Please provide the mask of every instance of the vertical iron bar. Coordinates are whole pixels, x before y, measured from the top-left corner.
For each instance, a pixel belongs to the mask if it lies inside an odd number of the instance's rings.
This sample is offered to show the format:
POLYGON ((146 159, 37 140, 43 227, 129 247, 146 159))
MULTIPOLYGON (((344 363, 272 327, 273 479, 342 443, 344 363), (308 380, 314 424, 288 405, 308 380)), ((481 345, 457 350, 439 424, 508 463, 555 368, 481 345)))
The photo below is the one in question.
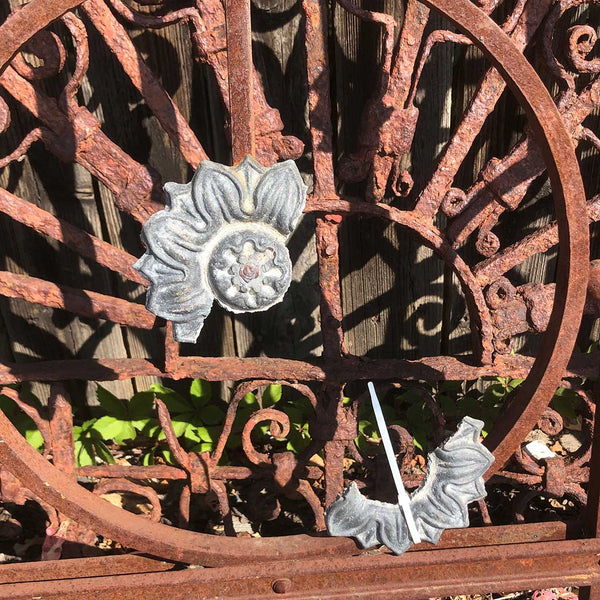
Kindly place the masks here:
MULTIPOLYGON (((600 537, 600 410, 597 409, 600 402, 600 379, 595 383, 594 398, 596 406, 594 416, 594 424, 592 442, 592 450, 589 463, 590 469, 587 502, 584 516, 587 535, 595 538, 600 537)), ((585 587, 580 588, 579 593, 580 600, 600 600, 600 585, 585 587)))
MULTIPOLYGON (((317 0, 303 0, 303 7, 306 17, 306 44, 309 114, 314 171, 314 184, 313 197, 334 199, 336 195, 333 162, 333 136, 331 115, 330 78, 327 50, 328 32, 328 3, 317 0)), ((316 217, 316 238, 319 274, 321 326, 323 341, 323 356, 330 359, 338 358, 346 353, 343 337, 341 295, 339 273, 339 229, 342 218, 338 215, 325 215, 316 217)), ((334 383, 326 386, 321 396, 326 408, 321 417, 330 421, 332 437, 325 445, 325 457, 326 505, 330 504, 343 489, 343 462, 346 446, 356 437, 350 411, 342 406, 343 396, 343 384, 334 383)))
POLYGON ((168 321, 166 322, 165 337, 165 372, 175 375, 178 365, 179 355, 179 343, 174 340, 173 330, 173 326, 172 322, 168 321))
POLYGON ((327 48, 328 33, 327 20, 328 3, 316 0, 303 0, 303 7, 306 17, 306 26, 305 41, 307 62, 308 94, 310 128, 314 169, 314 189, 313 194, 315 198, 332 198, 336 196, 334 179, 330 87, 327 48))
POLYGON ((51 385, 48 404, 50 439, 44 442, 50 446, 54 466, 76 480, 75 457, 73 434, 73 421, 71 404, 63 383, 57 382, 51 385))
POLYGON ((234 165, 248 154, 254 155, 255 151, 254 136, 254 109, 252 99, 252 75, 253 71, 251 29, 250 8, 250 0, 225 0, 226 19, 227 55, 229 91, 230 105, 230 121, 232 144, 232 159, 234 165))

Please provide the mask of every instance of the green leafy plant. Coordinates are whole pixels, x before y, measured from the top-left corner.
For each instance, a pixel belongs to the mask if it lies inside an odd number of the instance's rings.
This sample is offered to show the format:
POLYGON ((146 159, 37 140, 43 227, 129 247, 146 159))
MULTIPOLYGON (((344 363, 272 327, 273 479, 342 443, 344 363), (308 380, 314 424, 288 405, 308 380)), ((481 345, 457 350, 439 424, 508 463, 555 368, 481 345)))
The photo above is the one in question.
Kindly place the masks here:
MULTIPOLYGON (((444 381, 421 384, 421 394, 416 387, 395 390, 389 394, 381 407, 388 425, 400 425, 412 435, 415 448, 425 454, 431 441, 434 428, 432 411, 425 398, 427 394, 443 414, 449 430, 453 430, 460 419, 467 415, 481 420, 485 423, 483 435, 487 435, 496 420, 505 399, 523 380, 518 379, 504 378, 492 378, 476 381, 444 381)), ((369 401, 359 406, 359 434, 355 441, 359 449, 368 455, 373 455, 381 452, 380 439, 375 422, 375 418, 369 401)))
POLYGON ((152 409, 152 402, 148 402, 146 398, 136 394, 128 401, 122 400, 98 384, 96 393, 99 406, 97 410, 99 416, 86 420, 80 425, 75 425, 73 430, 75 457, 77 466, 91 465, 96 464, 96 457, 107 463, 115 463, 107 443, 122 445, 133 442, 138 435, 139 423, 152 409))
POLYGON ((519 379, 497 377, 465 382, 440 382, 434 389, 434 397, 447 420, 457 422, 465 416, 471 416, 484 422, 483 434, 484 438, 493 426, 499 414, 507 396, 521 384, 523 380, 519 379))
POLYGON ((101 426, 102 432, 97 430, 94 425, 101 419, 90 419, 79 425, 74 425, 73 430, 75 461, 77 466, 96 465, 96 456, 105 462, 113 464, 115 461, 104 440, 110 440, 108 428, 101 426))
MULTIPOLYGON (((187 452, 209 452, 214 449, 225 420, 228 403, 213 396, 211 384, 201 379, 191 381, 188 397, 160 384, 156 384, 124 401, 101 386, 97 386, 98 407, 93 408, 95 416, 75 425, 73 431, 76 464, 80 466, 96 464, 98 459, 107 463, 114 463, 110 445, 142 448, 141 462, 145 465, 155 464, 159 459, 171 465, 175 463, 156 415, 154 397, 161 399, 169 411, 174 432, 187 452)), ((489 378, 476 381, 423 383, 420 390, 414 387, 393 389, 384 400, 382 407, 387 424, 403 426, 413 437, 415 448, 424 453, 430 444, 434 427, 434 419, 426 398, 427 393, 443 413, 448 429, 453 430, 462 417, 469 415, 485 422, 484 435, 492 428, 508 395, 522 383, 521 379, 503 378, 489 378)), ((253 431, 253 443, 272 451, 286 450, 301 453, 311 441, 310 423, 315 413, 309 399, 295 392, 285 393, 280 384, 267 385, 261 395, 247 393, 240 402, 222 460, 225 464, 230 461, 232 453, 239 451, 243 427, 253 413, 262 408, 274 408, 286 414, 290 423, 290 431, 285 439, 274 438, 270 432, 270 421, 261 422, 253 431)), ((364 402, 359 405, 357 446, 364 453, 371 456, 381 452, 380 437, 370 403, 364 402)), ((33 420, 8 397, 0 394, 0 407, 30 444, 40 452, 45 442, 33 420)), ((558 388, 550 404, 567 422, 578 419, 579 396, 569 388, 558 388)), ((34 407, 43 411, 42 403, 23 385, 20 389, 20 396, 34 407)), ((353 401, 347 396, 343 401, 347 407, 353 401)))
MULTIPOLYGON (((174 390, 160 384, 152 384, 147 391, 136 395, 148 402, 153 402, 155 396, 163 401, 169 412, 173 429, 183 447, 188 451, 198 452, 211 451, 216 443, 224 421, 226 410, 226 403, 221 400, 213 399, 211 386, 209 382, 199 379, 194 379, 191 383, 189 391, 189 397, 185 397, 174 390)), ((162 456, 165 461, 171 464, 175 462, 169 450, 164 442, 166 438, 156 418, 146 416, 146 419, 139 420, 136 424, 141 434, 161 443, 153 446, 144 454, 142 460, 143 464, 154 464, 158 456, 162 456)))

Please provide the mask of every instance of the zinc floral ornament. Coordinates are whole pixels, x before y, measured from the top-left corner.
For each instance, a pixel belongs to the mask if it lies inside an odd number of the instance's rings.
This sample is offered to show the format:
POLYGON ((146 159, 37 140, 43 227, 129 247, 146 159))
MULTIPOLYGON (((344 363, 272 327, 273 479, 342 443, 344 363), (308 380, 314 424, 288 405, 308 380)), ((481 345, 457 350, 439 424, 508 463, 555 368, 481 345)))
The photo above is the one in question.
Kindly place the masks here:
POLYGON ((304 208, 307 189, 294 162, 290 160, 265 168, 248 156, 232 168, 210 161, 202 161, 189 184, 167 183, 164 187, 166 194, 166 208, 153 215, 143 227, 142 238, 147 250, 134 266, 150 283, 145 305, 149 311, 172 322, 175 341, 195 343, 215 298, 225 308, 235 313, 264 311, 281 301, 291 282, 292 268, 289 253, 285 245, 295 228, 304 208))
POLYGON ((361 494, 354 482, 341 493, 326 511, 325 518, 328 533, 333 536, 344 536, 353 537, 363 549, 382 544, 396 554, 403 554, 412 544, 425 541, 436 545, 445 529, 469 527, 468 503, 486 497, 483 475, 494 461, 494 457, 481 443, 479 438, 484 425, 482 421, 466 416, 459 424, 456 432, 427 456, 427 474, 421 486, 409 496, 404 487, 381 407, 373 385, 370 381, 368 386, 382 442, 398 494, 398 502, 394 504, 368 499, 361 494))

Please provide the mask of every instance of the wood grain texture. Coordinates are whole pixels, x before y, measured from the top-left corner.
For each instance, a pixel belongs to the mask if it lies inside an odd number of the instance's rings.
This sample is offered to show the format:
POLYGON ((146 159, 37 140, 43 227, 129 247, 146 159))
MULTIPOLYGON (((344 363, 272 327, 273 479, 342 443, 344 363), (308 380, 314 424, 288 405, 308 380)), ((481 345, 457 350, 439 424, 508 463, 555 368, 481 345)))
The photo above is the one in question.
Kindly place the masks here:
MULTIPOLYGON (((456 276, 408 230, 381 221, 350 219, 341 228, 341 275, 346 343, 350 353, 374 357, 411 358, 468 352, 471 346, 468 318, 456 276)), ((288 244, 294 266, 293 283, 283 302, 265 313, 233 316, 215 305, 196 346, 181 345, 181 355, 305 357, 322 353, 313 216, 307 214, 288 244)), ((89 32, 90 66, 77 98, 99 121, 105 134, 138 162, 151 165, 164 181, 188 182, 193 172, 86 16, 80 15, 89 32)), ((133 330, 3 298, 0 303, 0 358, 13 360, 163 356, 163 332, 133 330)), ((139 225, 117 209, 111 192, 79 166, 61 163, 38 142, 24 160, 1 171, 0 183, 12 192, 137 257, 142 254, 139 225)), ((252 3, 253 59, 269 104, 280 111, 285 134, 295 135, 307 145, 297 164, 310 184, 311 152, 308 130, 304 20, 299 0, 256 0, 252 3)), ((412 150, 403 160, 402 167, 410 169, 416 185, 410 197, 385 199, 401 209, 410 206, 433 172, 435 160, 452 135, 487 66, 476 49, 444 44, 435 47, 424 69, 414 100, 421 113, 412 150)), ((124 23, 142 58, 157 76, 213 161, 230 162, 229 142, 224 131, 225 113, 211 69, 195 59, 188 24, 174 24, 159 30, 144 30, 124 23)), ((358 125, 366 103, 377 84, 377 69, 382 59, 381 25, 363 22, 332 2, 330 52, 336 159, 357 149, 358 125)), ((143 303, 143 289, 0 215, 0 251, 2 268, 143 303)), ((504 94, 456 177, 455 184, 468 189, 490 157, 502 157, 524 132, 522 115, 510 94, 504 94)), ((505 213, 495 230, 505 244, 553 219, 551 192, 541 180, 518 211, 505 213)), ((515 283, 554 280, 555 250, 532 258, 510 272, 515 283)), ((35 124, 31 116, 3 93, 12 109, 12 126, 0 139, 0 156, 10 152, 35 124)), ((600 169, 599 151, 583 143, 578 150, 589 195, 597 191, 600 169)), ((391 0, 361 0, 360 7, 393 14, 400 32, 405 3, 391 0)), ((152 377, 108 383, 116 394, 125 397, 155 381, 152 377)), ((599 22, 600 7, 581 8, 572 15, 573 22, 599 22)), ((599 337, 598 325, 589 319, 582 330, 581 345, 599 337)), ((57 96, 66 79, 64 75, 39 85, 50 95, 57 96)), ((468 263, 479 260, 471 239, 459 251, 468 263)), ((340 188, 353 197, 365 197, 364 186, 353 184, 340 188)), ((447 26, 441 18, 432 13, 425 33, 447 26)), ((2 18, 19 1, 0 0, 2 18)), ((585 123, 597 132, 600 118, 598 110, 585 123)), ((593 236, 592 258, 600 256, 600 242, 593 236)), ((93 402, 94 387, 76 390, 93 402)), ((68 40, 64 27, 55 24, 55 31, 68 40)))

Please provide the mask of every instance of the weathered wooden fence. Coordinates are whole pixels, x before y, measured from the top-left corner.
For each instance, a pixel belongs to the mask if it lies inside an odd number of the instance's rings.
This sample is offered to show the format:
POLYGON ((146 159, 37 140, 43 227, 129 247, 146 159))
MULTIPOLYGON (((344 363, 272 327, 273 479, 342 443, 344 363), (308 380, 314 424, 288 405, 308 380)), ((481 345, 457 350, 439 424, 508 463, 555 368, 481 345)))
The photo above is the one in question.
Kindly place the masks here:
MULTIPOLYGON (((408 357, 462 353, 470 349, 468 317, 456 279, 432 251, 402 228, 377 220, 345 222, 341 235, 342 295, 347 348, 352 354, 376 357, 408 357)), ((236 316, 215 308, 194 351, 203 355, 300 357, 321 352, 313 227, 308 223, 297 230, 290 245, 294 268, 294 284, 284 303, 265 313, 236 316)), ((14 299, 1 299, 0 357, 18 363, 32 358, 141 357, 154 355, 160 345, 155 334, 14 299)), ((110 191, 79 165, 61 162, 41 144, 34 144, 30 153, 1 172, 3 188, 139 257, 143 250, 139 238, 139 226, 115 207, 110 191)), ((164 181, 188 181, 191 171, 93 26, 81 15, 89 31, 90 65, 79 90, 79 99, 98 119, 107 135, 139 162, 151 164, 164 181)), ((278 3, 255 2, 252 9, 254 61, 270 104, 280 111, 285 133, 296 136, 307 145, 298 166, 310 174, 305 50, 303 44, 304 22, 299 2, 286 0, 278 3)), ((422 189, 430 177, 437 154, 450 139, 487 66, 478 49, 447 43, 434 47, 414 95, 420 114, 413 147, 404 160, 403 168, 411 168, 415 190, 422 189)), ((229 150, 224 133, 225 116, 212 71, 203 63, 195 61, 186 22, 159 29, 128 26, 133 41, 213 159, 227 163, 229 150)), ((369 97, 377 90, 384 28, 336 5, 331 7, 334 28, 330 39, 333 112, 336 125, 335 153, 339 158, 359 149, 359 123, 369 97)), ((3 269, 137 301, 144 299, 142 289, 2 214, 0 220, 3 269)), ((490 158, 503 157, 522 132, 524 118, 511 94, 505 93, 483 128, 458 175, 455 187, 470 186, 490 158)), ((517 238, 514 231, 532 231, 554 219, 549 188, 541 177, 530 199, 498 224, 496 231, 503 241, 517 238)), ((525 261, 513 271, 519 283, 554 281, 555 253, 553 249, 525 261)), ((2 92, 12 109, 12 125, 1 141, 2 155, 9 154, 35 125, 27 111, 15 111, 14 99, 2 92)), ((578 153, 589 198, 598 192, 599 150, 583 143, 578 153)), ((361 8, 389 13, 402 24, 403 2, 364 2, 361 8)), ((597 22, 600 8, 589 2, 568 14, 573 23, 597 22)), ((107 384, 122 397, 131 395, 134 386, 145 389, 151 380, 143 378, 107 384)), ((57 93, 72 65, 68 65, 58 78, 44 83, 50 95, 57 93)), ((364 183, 343 185, 349 195, 364 195, 364 183)), ((585 324, 582 346, 597 337, 591 323, 585 324)), ((443 18, 433 15, 426 28, 431 32, 443 24, 443 18)), ((2 2, 3 17, 20 2, 2 2)), ((597 108, 587 121, 592 130, 597 130, 597 108)), ((507 1, 496 10, 509 15, 512 6, 507 1)), ((467 247, 466 257, 476 259, 476 249, 467 247)), ((56 30, 65 38, 65 29, 58 26, 56 30)), ((539 72, 549 79, 542 64, 539 72)), ((400 208, 406 200, 393 201, 400 208)))

